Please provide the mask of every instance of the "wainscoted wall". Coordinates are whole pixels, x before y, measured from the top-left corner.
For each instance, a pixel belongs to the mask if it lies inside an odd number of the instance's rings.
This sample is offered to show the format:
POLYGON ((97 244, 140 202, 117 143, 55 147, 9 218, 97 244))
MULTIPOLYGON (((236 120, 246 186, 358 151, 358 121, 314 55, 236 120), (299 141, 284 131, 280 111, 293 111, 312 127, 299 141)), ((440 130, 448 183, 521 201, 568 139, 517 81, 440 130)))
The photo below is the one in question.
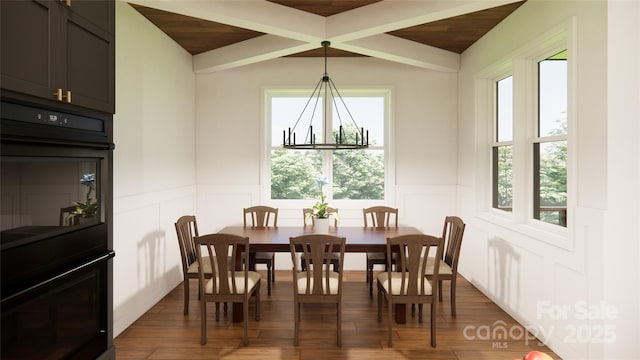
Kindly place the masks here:
MULTIPOLYGON (((599 358, 603 348, 591 346, 590 341, 585 341, 585 331, 598 331, 606 319, 589 319, 586 315, 592 306, 600 306, 605 297, 602 291, 602 257, 598 247, 603 246, 604 214, 602 210, 577 207, 575 211, 575 245, 570 249, 541 240, 536 232, 504 221, 500 218, 480 213, 463 213, 459 215, 467 222, 459 269, 461 274, 519 322, 527 330, 556 351, 566 352, 572 358, 599 358)), ((469 189, 461 187, 460 194, 462 201, 468 200, 473 192, 469 189)), ((520 329, 506 329, 512 331, 512 336, 518 336, 520 329)), ((494 329, 500 324, 484 324, 494 329)))
POLYGON ((118 239, 115 249, 117 255, 114 260, 114 333, 118 334, 126 328, 182 281, 180 253, 174 223, 182 215, 194 213, 196 199, 194 186, 119 198, 114 198, 114 222, 119 225, 114 228, 114 239, 118 239))
POLYGON ((195 130, 194 79, 190 55, 125 2, 117 1, 116 48, 116 114, 114 118, 114 232, 113 236, 116 255, 114 262, 114 336, 119 334, 182 281, 180 257, 174 224, 180 215, 194 214, 196 202, 194 134, 195 130))

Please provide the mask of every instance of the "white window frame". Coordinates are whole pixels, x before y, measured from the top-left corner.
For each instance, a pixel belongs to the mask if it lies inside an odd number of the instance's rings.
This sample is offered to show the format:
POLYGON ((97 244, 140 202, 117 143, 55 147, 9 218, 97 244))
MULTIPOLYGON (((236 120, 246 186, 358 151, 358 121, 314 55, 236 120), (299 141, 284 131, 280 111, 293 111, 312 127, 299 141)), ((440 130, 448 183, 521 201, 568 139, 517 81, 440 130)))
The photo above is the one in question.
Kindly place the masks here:
POLYGON ((576 98, 576 20, 572 18, 491 66, 476 75, 475 82, 476 117, 478 146, 477 157, 478 169, 485 169, 480 172, 476 182, 476 206, 480 218, 558 247, 570 250, 574 248, 573 238, 575 209, 577 164, 575 160, 577 126, 575 106, 576 98), (538 104, 537 85, 538 81, 537 72, 538 62, 567 49, 568 94, 567 111, 567 227, 547 223, 533 218, 533 144, 537 137, 538 104), (493 186, 492 151, 495 144, 495 83, 511 71, 513 79, 514 104, 513 164, 513 213, 493 208, 493 186))
MULTIPOLYGON (((372 150, 380 149, 384 151, 384 165, 385 169, 384 190, 384 199, 376 200, 334 200, 331 193, 328 198, 331 206, 339 209, 342 217, 343 210, 355 209, 359 210, 365 207, 387 204, 393 204, 395 200, 395 184, 391 182, 395 177, 395 168, 393 152, 392 104, 392 89, 388 87, 372 87, 342 88, 338 89, 342 98, 355 97, 383 97, 385 105, 384 124, 384 146, 368 146, 372 150)), ((262 141, 260 198, 262 202, 281 209, 301 209, 313 205, 312 201, 303 199, 288 200, 278 199, 271 199, 271 149, 281 147, 282 143, 271 145, 272 128, 271 123, 271 98, 284 96, 308 98, 312 92, 313 88, 282 88, 268 87, 263 90, 264 95, 263 106, 263 118, 261 130, 262 141)), ((323 160, 323 172, 331 182, 333 174, 329 163, 323 160)), ((332 114, 327 114, 329 123, 333 122, 332 114)), ((325 188, 326 193, 329 193, 329 189, 325 188)), ((322 156, 332 156, 328 154, 322 156)))

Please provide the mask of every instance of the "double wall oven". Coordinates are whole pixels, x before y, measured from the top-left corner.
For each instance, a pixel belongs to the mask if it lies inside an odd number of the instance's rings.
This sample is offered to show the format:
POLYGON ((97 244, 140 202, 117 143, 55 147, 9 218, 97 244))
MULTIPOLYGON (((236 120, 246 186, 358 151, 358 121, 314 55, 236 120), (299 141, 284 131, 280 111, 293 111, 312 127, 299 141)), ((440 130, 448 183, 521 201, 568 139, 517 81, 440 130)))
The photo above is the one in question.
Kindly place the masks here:
POLYGON ((112 259, 114 255, 111 236, 112 168, 111 116, 95 113, 73 113, 2 99, 1 110, 1 210, 0 214, 1 318, 1 359, 99 359, 114 358, 112 326, 112 259))

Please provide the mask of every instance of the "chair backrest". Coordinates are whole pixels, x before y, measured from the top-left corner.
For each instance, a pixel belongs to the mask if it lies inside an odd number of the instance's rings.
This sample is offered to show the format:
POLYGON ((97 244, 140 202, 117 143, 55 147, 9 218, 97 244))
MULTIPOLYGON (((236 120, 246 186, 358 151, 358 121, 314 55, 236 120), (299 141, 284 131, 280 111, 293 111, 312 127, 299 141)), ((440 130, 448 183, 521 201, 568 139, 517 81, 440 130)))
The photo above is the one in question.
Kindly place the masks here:
POLYGON ((446 243, 446 248, 443 259, 451 268, 455 275, 457 271, 458 261, 465 227, 465 223, 459 217, 453 216, 446 216, 442 236, 446 243))
MULTIPOLYGON (((309 216, 311 219, 311 225, 315 224, 314 223, 314 218, 315 217, 307 215, 313 213, 313 209, 311 208, 303 208, 303 225, 305 226, 309 225, 307 221, 309 216)), ((338 208, 329 207, 328 206, 327 211, 329 214, 333 213, 337 214, 338 212, 338 208)), ((337 227, 338 225, 338 220, 336 216, 334 216, 334 226, 337 227)))
POLYGON ((278 209, 273 207, 265 206, 253 206, 248 208, 244 208, 243 215, 244 227, 247 227, 247 215, 250 215, 251 219, 251 227, 263 228, 271 226, 276 227, 277 225, 278 209))
POLYGON ((300 272, 298 259, 305 262, 307 267, 304 276, 306 276, 306 282, 294 281, 294 294, 305 296, 333 296, 342 294, 342 279, 346 238, 325 234, 309 234, 290 238, 290 248, 293 265, 293 269, 294 279, 300 272), (334 254, 339 254, 339 273, 332 272, 333 266, 330 260, 336 255, 334 254), (336 291, 331 291, 327 292, 326 289, 336 289, 336 291), (299 288, 300 285, 305 285, 304 289, 299 288), (334 284, 337 278, 338 283, 334 284))
POLYGON ((398 227, 398 210, 399 209, 385 206, 375 206, 363 209, 364 225, 366 227, 370 226, 375 227, 398 227))
POLYGON ((191 215, 187 215, 179 217, 175 224, 180 251, 183 269, 185 276, 190 265, 197 261, 197 256, 195 248, 194 238, 198 236, 198 229, 195 216, 191 215))
POLYGON ((398 253, 399 264, 397 264, 396 270, 392 271, 389 263, 387 274, 389 283, 392 283, 392 272, 396 278, 394 282, 401 285, 391 287, 391 296, 412 297, 428 295, 433 295, 437 286, 439 270, 439 263, 442 256, 444 245, 444 239, 424 234, 411 234, 409 235, 403 235, 391 238, 387 238, 387 259, 391 259, 394 252, 398 253), (435 258, 433 271, 433 275, 429 274, 426 260, 430 255, 435 258), (431 289, 425 289, 430 280, 431 289), (431 277, 427 280, 426 275, 431 277))
POLYGON ((68 207, 64 207, 60 209, 59 218, 59 226, 67 226, 78 225, 80 220, 80 218, 76 216, 69 218, 69 216, 72 212, 76 210, 77 206, 70 206, 68 207))
POLYGON ((202 287, 200 293, 222 297, 232 295, 245 294, 248 287, 248 266, 241 266, 248 263, 249 245, 249 238, 232 234, 216 233, 195 237, 194 241, 199 264, 199 272, 200 286, 210 286, 204 281, 207 276, 201 269, 209 267, 204 262, 208 262, 212 270, 211 276, 213 280, 207 283, 213 288, 206 290, 202 287), (219 279, 227 279, 227 281, 222 281, 219 279))

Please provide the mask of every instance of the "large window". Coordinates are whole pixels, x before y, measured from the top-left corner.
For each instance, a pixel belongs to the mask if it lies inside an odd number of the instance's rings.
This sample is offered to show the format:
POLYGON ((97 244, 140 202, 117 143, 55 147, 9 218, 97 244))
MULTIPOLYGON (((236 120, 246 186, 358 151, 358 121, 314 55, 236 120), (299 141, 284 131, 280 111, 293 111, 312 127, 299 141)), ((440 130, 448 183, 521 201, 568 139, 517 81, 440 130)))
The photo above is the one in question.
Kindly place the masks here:
POLYGON ((567 223, 567 85, 567 52, 563 51, 538 62, 538 99, 537 134, 533 141, 533 217, 542 221, 566 227, 567 223))
POLYGON ((325 125, 332 130, 327 132, 327 136, 335 137, 341 124, 345 126, 353 126, 345 118, 347 111, 338 100, 338 110, 331 106, 331 113, 325 118, 322 112, 324 99, 320 99, 318 104, 308 104, 316 111, 308 118, 299 116, 309 100, 310 91, 290 91, 274 90, 267 92, 268 109, 267 114, 270 126, 270 199, 278 200, 318 199, 321 189, 317 180, 321 177, 326 178, 327 183, 322 189, 329 200, 385 200, 385 194, 387 133, 389 98, 389 91, 349 91, 341 90, 341 94, 348 111, 359 126, 368 130, 370 148, 359 150, 291 150, 282 148, 285 133, 295 126, 297 142, 303 142, 305 137, 314 135, 317 142, 323 137, 325 125), (313 124, 312 129, 313 134, 309 134, 310 120, 313 124))
MULTIPOLYGON (((538 51, 534 51, 524 58, 515 58, 508 64, 501 65, 487 80, 492 89, 487 99, 491 117, 487 119, 491 132, 490 146, 491 150, 491 207, 503 212, 498 214, 510 213, 511 219, 518 222, 538 221, 567 228, 568 206, 568 150, 569 128, 568 124, 569 84, 567 51, 557 45, 538 51)), ((537 223, 541 228, 552 229, 547 226, 537 223)))

